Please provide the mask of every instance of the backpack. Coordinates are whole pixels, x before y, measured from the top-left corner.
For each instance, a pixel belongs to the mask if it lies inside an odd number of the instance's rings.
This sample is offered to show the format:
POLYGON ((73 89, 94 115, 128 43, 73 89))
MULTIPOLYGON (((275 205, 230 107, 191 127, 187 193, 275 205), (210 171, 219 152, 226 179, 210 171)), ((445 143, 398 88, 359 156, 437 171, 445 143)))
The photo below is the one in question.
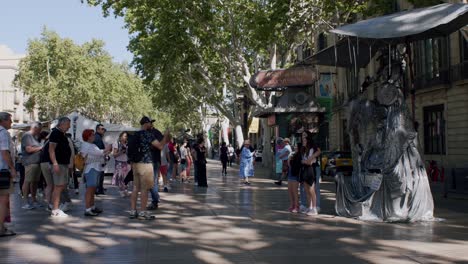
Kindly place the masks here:
POLYGON ((144 156, 141 150, 141 131, 138 131, 132 135, 128 134, 128 140, 127 151, 128 161, 133 163, 137 163, 142 161, 144 156))
POLYGON ((85 166, 86 160, 86 158, 80 153, 79 153, 75 155, 74 159, 74 163, 75 169, 76 169, 81 172, 83 171, 85 166))

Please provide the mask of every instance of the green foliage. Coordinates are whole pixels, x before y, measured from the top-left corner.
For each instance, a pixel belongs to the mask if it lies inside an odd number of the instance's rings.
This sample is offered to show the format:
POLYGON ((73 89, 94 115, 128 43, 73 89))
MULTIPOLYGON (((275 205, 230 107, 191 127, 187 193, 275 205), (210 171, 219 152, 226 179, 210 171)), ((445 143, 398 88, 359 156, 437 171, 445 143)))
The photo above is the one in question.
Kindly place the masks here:
POLYGON ((44 29, 40 39, 29 40, 27 56, 21 60, 15 82, 31 97, 25 105, 30 109, 38 107, 41 113, 42 119, 49 120, 76 110, 96 120, 107 120, 113 122, 135 122, 144 114, 149 114, 153 113, 150 95, 146 90, 141 80, 131 71, 127 65, 113 63, 110 55, 103 49, 104 43, 99 40, 92 40, 81 45, 75 44, 72 40, 60 37, 57 33, 44 29))
MULTIPOLYGON (((369 1, 329 0, 278 0, 274 1, 254 0, 215 0, 193 1, 165 0, 86 0, 88 4, 101 7, 105 16, 112 14, 124 17, 131 38, 128 48, 134 55, 133 66, 151 88, 153 95, 153 102, 157 108, 168 113, 177 120, 191 123, 195 118, 197 109, 204 104, 213 106, 234 124, 241 124, 242 120, 235 101, 237 94, 244 94, 248 96, 250 103, 259 107, 265 107, 266 97, 249 86, 248 79, 257 70, 271 68, 273 53, 278 60, 277 67, 287 67, 293 63, 293 53, 298 45, 308 41, 312 47, 316 34, 354 20, 370 9, 369 1)), ((371 7, 378 13, 385 0, 377 0, 383 3, 371 7)))

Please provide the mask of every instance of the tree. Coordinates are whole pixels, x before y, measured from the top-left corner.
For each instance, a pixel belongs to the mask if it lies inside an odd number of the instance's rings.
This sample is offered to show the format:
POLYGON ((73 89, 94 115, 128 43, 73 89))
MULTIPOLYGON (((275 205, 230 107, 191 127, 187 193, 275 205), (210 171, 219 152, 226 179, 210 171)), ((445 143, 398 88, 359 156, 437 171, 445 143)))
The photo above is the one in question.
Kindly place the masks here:
MULTIPOLYGON (((112 14, 124 17, 131 39, 128 48, 134 55, 133 64, 147 83, 152 83, 159 100, 178 98, 177 102, 169 102, 188 110, 193 109, 205 103, 214 107, 219 113, 228 118, 232 125, 236 127, 237 143, 241 144, 243 139, 242 128, 243 122, 241 112, 235 100, 241 95, 246 96, 249 102, 247 109, 250 121, 254 110, 269 107, 272 100, 272 93, 257 92, 249 83, 251 75, 258 70, 290 66, 294 61, 294 50, 300 44, 307 42, 313 47, 315 34, 329 29, 353 19, 369 7, 368 1, 294 0, 261 1, 257 0, 216 0, 194 1, 143 0, 139 1, 121 0, 87 0, 89 4, 102 7, 104 15, 112 14)), ((263 145, 269 145, 270 135, 265 135, 263 145)))
POLYGON ((146 91, 142 82, 130 69, 127 65, 113 63, 110 55, 103 49, 104 43, 99 40, 93 40, 82 45, 77 45, 70 39, 60 37, 57 33, 44 29, 39 39, 30 40, 28 46, 28 55, 20 61, 19 68, 15 81, 30 97, 26 107, 32 109, 37 107, 40 111, 43 120, 50 120, 69 113, 75 110, 97 120, 105 120, 113 122, 135 122, 144 114, 149 114, 153 112, 150 94, 146 91))

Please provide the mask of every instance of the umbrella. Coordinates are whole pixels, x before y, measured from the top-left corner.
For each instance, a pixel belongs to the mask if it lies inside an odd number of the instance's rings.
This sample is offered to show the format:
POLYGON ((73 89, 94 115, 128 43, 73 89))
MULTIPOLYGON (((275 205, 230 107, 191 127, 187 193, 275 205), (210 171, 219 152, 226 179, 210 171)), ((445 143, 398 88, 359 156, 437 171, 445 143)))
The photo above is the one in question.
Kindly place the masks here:
POLYGON ((378 41, 372 42, 373 41, 361 42, 360 43, 354 38, 346 38, 340 40, 334 45, 324 49, 304 60, 305 64, 330 66, 345 67, 353 67, 364 68, 368 65, 370 60, 383 45, 383 43, 378 41))
POLYGON ((445 36, 458 30, 468 24, 468 4, 446 4, 448 3, 434 6, 409 10, 388 15, 360 21, 354 24, 346 25, 330 31, 332 32, 341 35, 365 39, 383 40, 389 43, 401 43, 437 37, 445 36))

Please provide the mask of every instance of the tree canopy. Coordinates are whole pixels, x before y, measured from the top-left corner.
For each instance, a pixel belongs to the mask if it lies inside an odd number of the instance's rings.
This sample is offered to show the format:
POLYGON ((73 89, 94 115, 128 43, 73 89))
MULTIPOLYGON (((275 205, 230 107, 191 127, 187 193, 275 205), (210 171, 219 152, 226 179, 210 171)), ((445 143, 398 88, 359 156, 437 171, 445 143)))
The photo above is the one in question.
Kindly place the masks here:
MULTIPOLYGON (((137 71, 154 90, 155 104, 177 115, 190 115, 204 103, 212 106, 235 126, 243 125, 240 104, 236 99, 243 95, 249 102, 247 112, 251 115, 255 109, 268 107, 272 100, 271 93, 258 92, 250 86, 249 79, 257 70, 292 66, 295 62, 295 50, 300 45, 306 43, 313 48, 315 38, 317 34, 353 20, 371 8, 370 1, 328 0, 278 0, 274 1, 256 0, 215 0, 193 1, 151 0, 87 0, 88 4, 100 6, 106 16, 112 14, 123 17, 130 35, 129 50, 134 54, 133 65, 137 71)), ((374 14, 380 12, 375 3, 373 7, 374 14)), ((377 6, 385 4, 387 0, 379 0, 377 6)))
POLYGON ((132 123, 137 122, 142 115, 153 113, 150 93, 146 90, 140 78, 133 73, 127 65, 114 63, 111 56, 104 49, 104 42, 94 39, 81 45, 76 44, 70 39, 60 37, 57 33, 44 29, 40 38, 30 40, 28 44, 27 56, 20 61, 19 68, 15 81, 29 96, 27 107, 31 109, 37 107, 40 112, 41 119, 48 120, 67 114, 73 111, 78 111, 97 120, 106 120, 112 122, 125 122, 132 123))

